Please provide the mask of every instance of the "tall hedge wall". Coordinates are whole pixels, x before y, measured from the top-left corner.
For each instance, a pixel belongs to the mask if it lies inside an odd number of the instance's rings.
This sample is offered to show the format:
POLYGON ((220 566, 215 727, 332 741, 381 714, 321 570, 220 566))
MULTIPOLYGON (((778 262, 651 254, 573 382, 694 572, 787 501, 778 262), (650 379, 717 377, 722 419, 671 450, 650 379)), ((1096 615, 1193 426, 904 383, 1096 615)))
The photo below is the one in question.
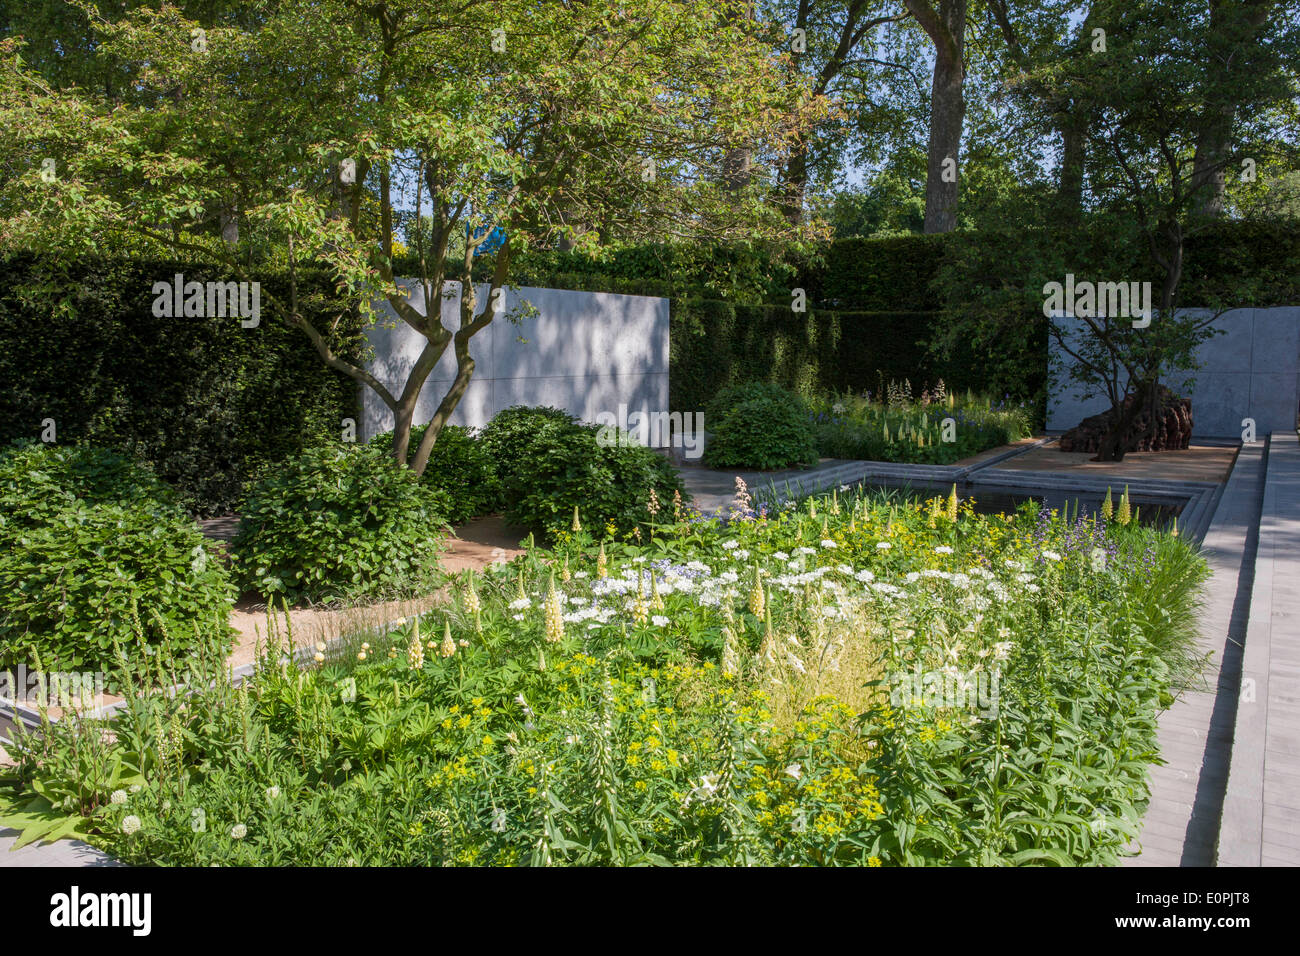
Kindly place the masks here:
MULTIPOLYGON (((958 234, 844 239, 820 243, 787 244, 737 243, 711 246, 649 243, 590 254, 529 249, 515 255, 511 281, 524 285, 723 301, 746 305, 790 303, 792 289, 804 288, 810 307, 863 312, 913 312, 961 308, 961 299, 937 282, 945 262, 973 246, 995 256, 996 266, 979 280, 990 285, 1023 285, 1025 277, 1017 259, 1000 253, 1016 244, 1010 238, 1037 245, 1040 240, 1029 230, 1009 228, 1005 234, 958 234)), ((1248 283, 1258 290, 1258 306, 1300 302, 1300 230, 1293 224, 1252 224, 1223 222, 1187 241, 1181 299, 1189 305, 1248 283)), ((1122 240, 1104 215, 1082 227, 1044 232, 1051 240, 1065 243, 1077 258, 1073 271, 1083 275, 1103 265, 1107 270, 1123 259, 1131 270, 1151 273, 1148 249, 1138 239, 1122 240), (1130 248, 1114 249, 1121 240, 1130 248)), ((490 257, 481 257, 476 266, 481 280, 490 273, 490 257)))
MULTIPOLYGON (((941 376, 950 387, 1005 395, 1033 404, 1042 418, 1046 392, 1047 328, 1028 276, 1026 252, 1048 243, 1066 249, 1077 273, 1153 275, 1148 253, 1139 242, 1122 242, 1105 216, 1066 232, 1035 233, 1009 227, 1004 233, 864 238, 786 245, 739 243, 708 247, 653 243, 590 254, 537 250, 521 252, 512 268, 512 282, 522 285, 671 297, 671 407, 698 410, 715 388, 752 377, 806 388, 877 389, 881 377, 931 382, 941 376), (1019 304, 990 320, 970 305, 989 290, 1020 287, 1019 304), (791 292, 803 289, 808 312, 791 311, 791 292)), ((1236 295, 1259 307, 1300 302, 1300 231, 1285 223, 1266 225, 1225 222, 1188 240, 1180 301, 1190 305, 1236 295)))
MULTIPOLYGON (((93 443, 114 447, 153 464, 158 475, 176 486, 190 507, 200 514, 220 514, 236 506, 246 483, 266 464, 319 441, 339 438, 342 418, 357 416, 356 386, 346 377, 327 368, 304 335, 274 319, 266 305, 266 293, 287 295, 285 278, 271 274, 257 276, 263 287, 263 311, 259 327, 244 329, 237 318, 159 318, 152 315, 153 283, 183 272, 186 281, 230 280, 212 266, 164 261, 91 260, 62 275, 48 276, 43 265, 21 256, 0 263, 0 420, 0 441, 40 436, 44 419, 54 419, 58 443, 93 443), (36 301, 23 302, 19 291, 42 287, 36 301)), ((342 310, 325 275, 299 276, 300 300, 327 327, 342 310)), ((343 355, 358 356, 362 343, 359 319, 346 315, 333 339, 343 355)))
MULTIPOLYGON (((721 387, 753 380, 772 382, 803 392, 822 390, 879 392, 891 381, 909 379, 917 390, 942 378, 949 389, 1005 393, 1034 403, 1042 398, 1046 384, 1046 367, 1014 368, 1006 362, 1010 351, 995 341, 982 349, 964 341, 947 358, 936 355, 929 347, 937 324, 945 320, 942 312, 837 311, 822 308, 794 314, 788 306, 748 306, 705 300, 673 300, 670 315, 670 405, 673 410, 699 411, 721 387)), ((1033 349, 1046 355, 1045 325, 1033 337, 1033 349)))

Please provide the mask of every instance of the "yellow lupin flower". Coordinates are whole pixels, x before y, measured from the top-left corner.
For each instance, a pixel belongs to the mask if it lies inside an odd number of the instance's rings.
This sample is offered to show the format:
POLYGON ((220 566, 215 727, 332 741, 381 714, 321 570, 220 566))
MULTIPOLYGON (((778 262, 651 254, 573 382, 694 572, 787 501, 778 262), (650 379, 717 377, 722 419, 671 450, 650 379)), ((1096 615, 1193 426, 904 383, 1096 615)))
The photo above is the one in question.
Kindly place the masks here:
POLYGON ((754 582, 749 596, 748 605, 750 612, 757 617, 763 617, 766 606, 766 598, 759 574, 755 569, 754 582))
POLYGON ((633 606, 633 618, 636 623, 641 624, 645 624, 649 618, 649 606, 645 598, 644 591, 638 579, 638 591, 633 606))
POLYGON ((597 559, 596 571, 598 579, 607 577, 607 560, 604 546, 602 540, 597 559))
POLYGON ((1129 500, 1128 486, 1126 485, 1121 499, 1117 516, 1118 522, 1122 525, 1128 525, 1132 519, 1132 512, 1129 500))
POLYGON ((575 504, 573 515, 573 519, 571 529, 573 533, 580 533, 582 529, 579 517, 579 508, 575 504))
POLYGON ((947 502, 947 516, 951 521, 956 522, 958 518, 958 513, 959 503, 955 484, 953 482, 947 502))
POLYGON ((1102 505, 1101 510, 1104 519, 1108 521, 1114 516, 1114 508, 1111 488, 1108 486, 1105 498, 1102 505))
POLYGON ((552 643, 556 643, 563 639, 564 633, 562 610, 554 582, 553 574, 549 580, 545 606, 545 641, 552 643))
POLYGON ((653 610, 663 610, 665 606, 657 587, 657 581, 653 572, 651 572, 650 581, 651 579, 651 598, 650 605, 653 610))
POLYGON ((407 651, 409 666, 410 670, 420 670, 423 666, 425 658, 423 645, 421 641, 419 627, 419 619, 417 616, 414 621, 412 635, 407 651))
POLYGON ((464 605, 467 612, 478 615, 481 610, 481 602, 477 593, 472 574, 468 579, 467 585, 464 597, 464 605))
POLYGON ((571 574, 569 568, 567 555, 566 555, 563 562, 561 573, 561 581, 566 583, 571 580, 571 574))
POLYGON ((451 635, 450 621, 448 618, 445 622, 443 639, 439 649, 440 656, 444 658, 450 658, 456 651, 457 646, 451 635))

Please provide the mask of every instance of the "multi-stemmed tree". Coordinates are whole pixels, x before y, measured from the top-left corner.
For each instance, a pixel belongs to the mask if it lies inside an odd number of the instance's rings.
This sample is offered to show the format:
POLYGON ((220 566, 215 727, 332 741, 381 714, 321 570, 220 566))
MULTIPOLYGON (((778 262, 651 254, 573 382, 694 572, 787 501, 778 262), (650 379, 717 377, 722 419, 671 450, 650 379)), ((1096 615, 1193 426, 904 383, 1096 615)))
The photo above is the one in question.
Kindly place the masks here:
POLYGON ((1026 310, 1043 307, 1047 282, 1063 283, 1068 272, 1083 280, 1116 284, 1151 283, 1150 316, 1137 315, 1133 301, 1123 315, 1096 302, 1077 309, 1072 301, 1048 319, 1048 332, 1066 359, 1067 373, 1089 393, 1105 395, 1112 409, 1097 457, 1117 461, 1139 436, 1135 424, 1144 418, 1150 430, 1158 427, 1161 378, 1196 366, 1198 349, 1214 332, 1214 321, 1227 310, 1252 304, 1252 296, 1267 279, 1258 269, 1251 283, 1237 280, 1232 287, 1202 283, 1193 302, 1184 295, 1189 240, 1213 228, 1220 212, 1219 185, 1226 179, 1234 189, 1256 189, 1243 172, 1286 150, 1297 130, 1287 126, 1285 105, 1293 95, 1298 33, 1296 13, 1271 2, 1268 42, 1261 42, 1249 4, 1239 4, 1231 37, 1222 33, 1228 17, 1221 4, 1195 0, 1092 0, 1086 22, 1105 32, 1106 50, 1046 57, 1036 69, 1027 54, 1017 82, 1033 98, 1048 124, 1066 104, 1086 109, 1083 179, 1084 215, 1055 218, 1052 205, 1029 211, 995 235, 991 232, 957 251, 971 258, 946 276, 950 295, 962 296, 962 283, 988 270, 991 258, 1016 262, 1024 285, 983 291, 978 297, 985 315, 1024 324, 1026 310))
POLYGON ((141 8, 109 20, 91 0, 69 0, 93 28, 92 54, 112 63, 113 89, 53 83, 24 61, 21 39, 0 42, 0 116, 9 134, 0 146, 0 249, 28 248, 66 262, 89 251, 142 246, 224 265, 237 279, 256 280, 258 269, 272 265, 290 275, 287 296, 263 296, 263 311, 302 330, 328 365, 375 392, 395 418, 394 457, 419 472, 475 372, 471 339, 498 318, 516 249, 573 235, 573 223, 613 224, 624 234, 712 239, 790 234, 761 171, 774 166, 822 108, 816 96, 792 106, 789 81, 776 55, 715 3, 699 0, 626 0, 617 4, 518 0, 265 0, 243 19, 187 20, 176 7, 141 8), (300 307, 296 275, 308 266, 329 268, 352 307, 368 312, 382 298, 425 342, 404 384, 392 390, 364 367, 335 352, 330 328, 313 324, 300 307), (408 444, 420 391, 448 349, 457 369, 414 453, 408 444), (764 160, 743 189, 725 188, 719 172, 726 157, 742 146, 764 160), (428 308, 416 309, 393 274, 397 242, 406 245, 428 308), (485 295, 475 291, 472 265, 484 243, 496 244, 485 295), (452 330, 441 322, 440 303, 459 280, 459 320, 452 330))

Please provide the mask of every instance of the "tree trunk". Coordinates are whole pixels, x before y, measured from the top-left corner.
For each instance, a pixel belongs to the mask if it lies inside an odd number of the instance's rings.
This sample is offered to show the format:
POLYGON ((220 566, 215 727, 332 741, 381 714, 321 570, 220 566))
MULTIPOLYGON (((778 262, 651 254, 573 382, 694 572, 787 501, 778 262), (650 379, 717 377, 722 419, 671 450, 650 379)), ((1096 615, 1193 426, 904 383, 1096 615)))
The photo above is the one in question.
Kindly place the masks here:
POLYGON ((1197 138, 1191 184, 1191 189, 1196 192, 1195 207, 1198 214, 1212 218, 1222 217, 1225 207, 1226 183, 1226 168, 1231 152, 1231 132, 1235 119, 1235 106, 1224 105, 1213 109, 1208 109, 1197 138))
MULTIPOLYGON (((746 146, 730 148, 722 158, 720 174, 723 186, 729 192, 740 192, 752 182, 753 150, 746 146)), ((728 18, 734 21, 752 20, 754 16, 752 4, 741 0, 731 0, 724 3, 728 18)))
POLYGON ((416 405, 415 401, 402 401, 394 411, 393 456, 397 464, 406 466, 408 459, 410 435, 416 405))
POLYGON ((239 228, 237 211, 231 205, 222 209, 219 213, 219 223, 221 238, 229 247, 237 247, 239 240, 239 228))
MULTIPOLYGON (((1231 157, 1231 140, 1236 118, 1236 103, 1229 99, 1222 102, 1205 104, 1195 149, 1191 187, 1196 194, 1195 207, 1199 214, 1213 218, 1222 217, 1225 207, 1226 169, 1231 157)), ((1210 0, 1211 33, 1219 42, 1219 49, 1211 54, 1218 62, 1214 65, 1231 77, 1249 69, 1248 50, 1257 45, 1262 28, 1267 21, 1272 2, 1242 3, 1231 0, 1210 0)))
POLYGON ((929 36, 936 50, 932 86, 924 229, 927 234, 950 232, 956 228, 959 190, 959 165, 964 116, 964 33, 968 0, 940 0, 938 11, 925 0, 906 0, 906 5, 929 36))
POLYGON ((723 158, 721 174, 724 187, 731 192, 737 192, 748 186, 752 179, 753 151, 747 147, 740 147, 729 150, 723 158))
POLYGON ((1157 376, 1136 384, 1132 391, 1135 400, 1129 405, 1122 403, 1114 418, 1110 429, 1100 441, 1097 455, 1090 460, 1100 462, 1122 462, 1125 456, 1130 439, 1130 430, 1135 422, 1145 413, 1147 422, 1147 435, 1134 436, 1139 443, 1143 437, 1149 437, 1158 426, 1157 407, 1159 392, 1159 381, 1157 376))
POLYGON ((1064 117, 1059 126, 1062 142, 1062 159, 1059 174, 1057 195, 1062 211, 1073 218, 1082 213, 1084 174, 1089 117, 1085 109, 1076 105, 1073 110, 1064 117))
POLYGON ((804 200, 807 187, 808 173, 808 143, 801 137, 794 145, 786 164, 783 176, 783 190, 782 201, 786 218, 792 225, 797 225, 802 221, 804 200))

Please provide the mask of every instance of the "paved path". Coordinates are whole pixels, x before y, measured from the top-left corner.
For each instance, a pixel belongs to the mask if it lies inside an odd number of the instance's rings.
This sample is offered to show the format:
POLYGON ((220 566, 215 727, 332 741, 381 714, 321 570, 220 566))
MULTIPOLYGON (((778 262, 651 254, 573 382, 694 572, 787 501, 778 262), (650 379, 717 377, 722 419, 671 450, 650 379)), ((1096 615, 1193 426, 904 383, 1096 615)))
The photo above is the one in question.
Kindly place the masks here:
POLYGON ((16 851, 10 851, 17 838, 17 831, 0 829, 0 867, 85 867, 118 866, 122 864, 95 848, 81 841, 59 840, 52 844, 33 844, 16 851))
POLYGON ((1236 713, 1236 738, 1232 754, 1218 861, 1223 866, 1300 865, 1300 444, 1295 433, 1272 437, 1268 451, 1268 473, 1264 492, 1254 590, 1245 644, 1242 691, 1236 713))
POLYGON ((1233 735, 1233 719, 1240 680, 1241 651, 1253 576, 1255 541, 1263 471, 1263 445, 1244 445, 1201 546, 1212 573, 1208 584, 1199 645, 1203 652, 1212 653, 1202 685, 1185 690, 1159 720, 1158 741, 1166 765, 1152 768, 1152 796, 1137 846, 1141 854, 1124 861, 1133 866, 1213 866, 1233 735))

